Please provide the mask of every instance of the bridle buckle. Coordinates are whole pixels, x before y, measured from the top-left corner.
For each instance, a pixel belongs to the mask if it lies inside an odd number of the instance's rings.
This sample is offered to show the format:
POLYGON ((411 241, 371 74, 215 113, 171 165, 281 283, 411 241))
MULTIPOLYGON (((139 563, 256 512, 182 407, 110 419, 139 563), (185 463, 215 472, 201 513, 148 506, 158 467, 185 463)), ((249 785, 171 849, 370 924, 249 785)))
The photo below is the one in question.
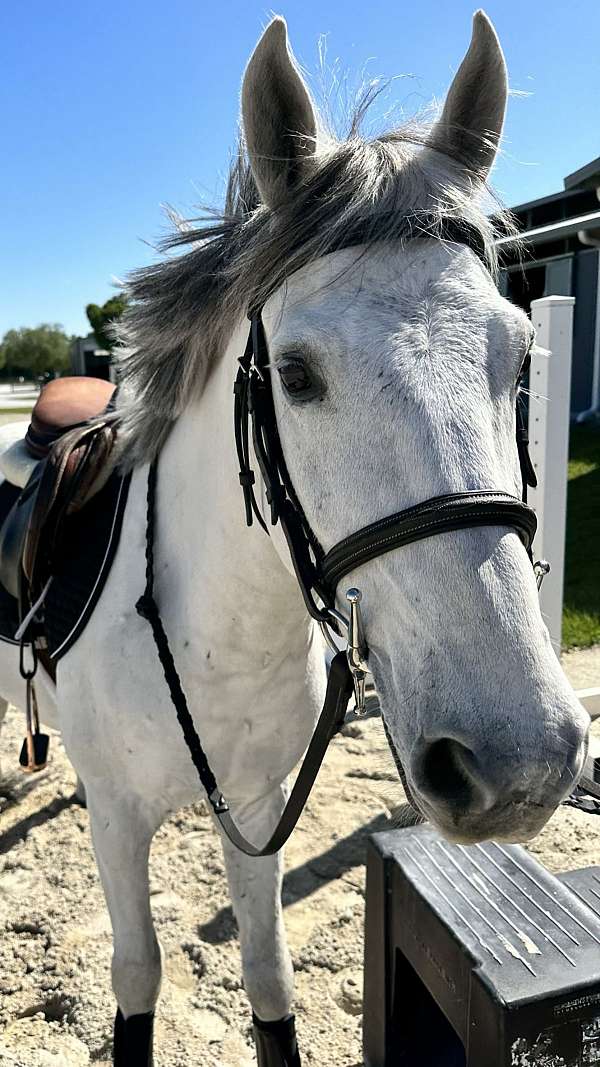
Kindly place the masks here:
POLYGON ((355 711, 358 716, 366 712, 365 697, 366 676, 368 671, 368 649, 365 637, 360 604, 362 597, 361 591, 356 588, 350 588, 346 593, 346 599, 350 606, 350 618, 348 628, 346 653, 350 670, 353 678, 355 699, 355 711))
POLYGON ((347 617, 335 608, 328 608, 327 612, 333 622, 333 626, 324 620, 319 623, 323 635, 334 656, 339 650, 332 633, 332 629, 339 635, 340 624, 346 629, 346 656, 354 687, 355 704, 354 711, 357 716, 364 715, 366 711, 366 678, 368 671, 368 648, 365 637, 360 604, 363 595, 358 588, 351 588, 346 593, 346 599, 350 606, 350 618, 347 617))
POLYGON ((550 573, 551 567, 550 563, 546 559, 542 559, 535 562, 533 566, 538 592, 539 592, 545 577, 550 573))

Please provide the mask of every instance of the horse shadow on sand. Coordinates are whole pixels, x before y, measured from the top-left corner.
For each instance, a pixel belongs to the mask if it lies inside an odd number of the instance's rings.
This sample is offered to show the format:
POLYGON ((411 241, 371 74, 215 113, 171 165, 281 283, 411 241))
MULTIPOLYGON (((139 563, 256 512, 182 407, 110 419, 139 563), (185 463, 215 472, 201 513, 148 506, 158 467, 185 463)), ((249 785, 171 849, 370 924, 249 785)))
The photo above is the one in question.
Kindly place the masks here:
MULTIPOLYGON (((325 884, 338 878, 355 868, 363 866, 365 860, 367 839, 371 834, 390 829, 390 819, 382 813, 344 838, 339 840, 328 850, 315 857, 311 857, 303 864, 285 873, 283 884, 282 897, 284 907, 308 897, 325 884)), ((222 944, 237 938, 237 925, 230 905, 220 909, 210 921, 197 927, 201 939, 212 944, 222 944)))
MULTIPOLYGON (((64 811, 72 806, 80 806, 80 802, 74 794, 66 797, 62 796, 55 797, 43 806, 19 820, 0 834, 0 856, 7 854, 16 845, 26 839, 30 831, 56 818, 64 811)), ((26 796, 33 792, 44 780, 32 777, 28 781, 18 784, 11 781, 2 784, 0 788, 0 815, 23 802, 26 796)))

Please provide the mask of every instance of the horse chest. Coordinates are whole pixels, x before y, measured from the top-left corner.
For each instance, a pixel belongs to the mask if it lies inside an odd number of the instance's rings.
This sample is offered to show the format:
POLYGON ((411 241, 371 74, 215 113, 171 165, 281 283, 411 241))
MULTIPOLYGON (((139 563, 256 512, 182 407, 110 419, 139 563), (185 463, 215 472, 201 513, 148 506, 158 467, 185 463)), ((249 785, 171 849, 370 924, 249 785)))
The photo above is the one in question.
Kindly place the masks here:
MULTIPOLYGON (((63 694, 62 725, 65 742, 84 779, 110 765, 113 775, 135 783, 136 793, 163 796, 168 809, 195 801, 202 792, 150 637, 145 628, 136 633, 139 621, 124 614, 105 636, 100 649, 94 646, 93 627, 67 656, 68 670, 59 681, 63 694), (85 704, 92 713, 82 716, 78 710, 85 704)), ((305 686, 305 663, 293 656, 274 662, 264 649, 262 669, 221 647, 186 639, 175 641, 173 651, 194 724, 220 783, 232 799, 250 797, 283 780, 299 759, 309 739, 315 716, 305 686)))

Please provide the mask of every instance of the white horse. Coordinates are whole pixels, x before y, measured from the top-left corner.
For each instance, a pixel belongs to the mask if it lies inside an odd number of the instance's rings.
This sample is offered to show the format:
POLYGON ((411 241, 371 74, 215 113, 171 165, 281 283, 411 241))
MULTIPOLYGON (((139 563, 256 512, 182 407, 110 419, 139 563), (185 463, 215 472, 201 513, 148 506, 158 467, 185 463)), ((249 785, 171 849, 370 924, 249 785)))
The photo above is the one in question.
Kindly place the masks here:
MULTIPOLYGON (((132 308, 124 328, 119 415, 123 465, 134 469, 120 544, 106 587, 87 628, 39 694, 43 720, 60 725, 68 754, 86 786, 91 830, 114 933, 113 986, 118 1005, 114 1063, 150 1065, 152 1020, 161 980, 161 957, 149 907, 148 856, 152 836, 170 812, 198 800, 201 790, 166 687, 148 623, 134 609, 145 583, 147 463, 159 452, 155 592, 193 720, 221 788, 244 832, 261 843, 279 820, 286 796, 286 778, 308 745, 326 682, 321 636, 308 618, 280 531, 245 527, 232 429, 232 384, 247 335, 247 308, 262 306, 271 364, 276 418, 289 473, 309 522, 325 550, 363 525, 437 494, 489 488, 521 495, 513 417, 520 368, 533 340, 529 319, 500 296, 491 275, 467 245, 438 239, 402 241, 402 223, 416 213, 466 220, 493 257, 494 229, 478 202, 501 135, 507 92, 505 63, 494 30, 484 14, 476 14, 470 47, 452 85, 441 117, 430 131, 397 130, 367 141, 354 132, 341 143, 321 132, 310 96, 288 49, 285 22, 276 17, 262 36, 245 73, 241 97, 246 151, 233 169, 224 220, 213 228, 184 230, 173 242, 190 248, 132 277, 132 308), (340 248, 353 225, 371 218, 373 238, 361 246, 340 248), (290 356, 305 385, 298 393, 288 373, 290 356)), ((360 584, 372 670, 392 747, 402 763, 415 801, 430 820, 455 840, 520 840, 536 834, 571 788, 583 765, 589 721, 560 670, 541 617, 532 567, 516 532, 504 526, 462 530, 397 549, 359 568, 338 591, 340 610, 347 585, 360 584)), ((253 1009, 260 1065, 298 1065, 291 1014, 293 977, 280 904, 282 857, 251 859, 223 841, 231 897, 239 925, 245 986, 253 1009)), ((15 649, 1 646, 0 689, 7 700, 23 703, 15 649)))

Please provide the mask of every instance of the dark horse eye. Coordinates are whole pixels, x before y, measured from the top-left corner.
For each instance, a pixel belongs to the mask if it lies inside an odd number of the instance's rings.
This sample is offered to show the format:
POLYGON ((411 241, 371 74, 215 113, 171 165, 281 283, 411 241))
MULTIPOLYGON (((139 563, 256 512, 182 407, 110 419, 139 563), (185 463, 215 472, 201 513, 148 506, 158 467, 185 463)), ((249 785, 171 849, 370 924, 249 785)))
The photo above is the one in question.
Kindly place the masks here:
POLYGON ((285 391, 292 397, 307 397, 315 394, 315 384, 308 368, 303 360, 297 357, 287 357, 276 366, 285 391))

